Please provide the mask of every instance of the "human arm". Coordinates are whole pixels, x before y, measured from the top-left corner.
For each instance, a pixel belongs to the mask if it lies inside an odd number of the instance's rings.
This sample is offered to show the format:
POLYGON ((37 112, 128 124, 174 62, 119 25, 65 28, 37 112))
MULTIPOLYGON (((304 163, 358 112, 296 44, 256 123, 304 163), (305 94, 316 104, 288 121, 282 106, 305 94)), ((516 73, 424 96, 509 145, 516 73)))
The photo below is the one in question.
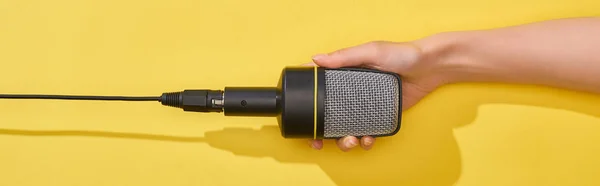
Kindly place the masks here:
POLYGON ((423 51, 423 55, 443 56, 437 64, 448 71, 452 71, 447 78, 450 83, 471 82, 487 82, 533 84, 596 93, 600 93, 600 18, 577 18, 546 21, 510 27, 487 30, 446 33, 423 39, 415 42, 423 51))
MULTIPOLYGON (((600 18, 573 18, 569 19, 552 20, 509 27, 483 30, 448 32, 437 34, 413 41, 407 42, 372 42, 339 50, 325 55, 317 55, 313 57, 314 64, 332 68, 350 66, 364 66, 375 69, 397 73, 403 77, 403 110, 409 109, 429 93, 441 86, 448 84, 466 82, 486 82, 539 85, 600 94, 600 18)), ((360 139, 350 136, 338 140, 338 148, 347 151, 359 145, 366 149, 372 148, 375 139, 371 137, 364 137, 360 139)), ((318 149, 322 148, 322 141, 316 140, 311 142, 312 147, 318 149)))

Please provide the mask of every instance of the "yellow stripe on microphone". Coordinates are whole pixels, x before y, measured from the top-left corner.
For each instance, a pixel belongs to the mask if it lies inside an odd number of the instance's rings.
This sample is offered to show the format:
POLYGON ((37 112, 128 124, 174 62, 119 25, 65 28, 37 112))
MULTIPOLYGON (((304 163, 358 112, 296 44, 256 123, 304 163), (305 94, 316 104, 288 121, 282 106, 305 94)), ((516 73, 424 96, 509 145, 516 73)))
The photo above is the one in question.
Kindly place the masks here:
POLYGON ((318 138, 317 137, 317 109, 318 109, 317 105, 318 95, 318 89, 317 91, 318 85, 318 67, 316 66, 314 66, 314 139, 318 138))

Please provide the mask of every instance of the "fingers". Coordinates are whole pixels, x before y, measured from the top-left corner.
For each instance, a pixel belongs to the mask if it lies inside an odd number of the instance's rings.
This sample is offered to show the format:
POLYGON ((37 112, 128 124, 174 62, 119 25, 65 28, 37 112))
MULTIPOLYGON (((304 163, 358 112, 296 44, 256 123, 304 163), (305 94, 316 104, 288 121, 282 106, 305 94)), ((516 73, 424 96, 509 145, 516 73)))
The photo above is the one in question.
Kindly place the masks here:
MULTIPOLYGON (((316 65, 331 68, 335 68, 353 66, 376 66, 381 56, 379 52, 381 46, 385 44, 381 42, 371 42, 365 44, 343 49, 327 54, 321 54, 313 57, 313 63, 302 64, 305 66, 312 66, 316 65)), ((362 137, 360 140, 352 135, 338 139, 336 143, 339 149, 346 152, 359 145, 366 150, 370 150, 375 142, 375 138, 368 136, 362 137)), ((309 144, 311 148, 319 150, 323 148, 323 140, 309 140, 309 144)))
POLYGON ((309 140, 309 144, 311 148, 318 150, 322 149, 323 145, 323 141, 321 140, 309 140))
POLYGON ((360 143, 362 148, 366 150, 370 150, 373 147, 375 140, 376 139, 370 136, 366 136, 361 138, 361 143, 360 143))
MULTIPOLYGON (((375 138, 368 136, 363 137, 359 139, 353 136, 349 136, 338 139, 336 142, 338 148, 343 151, 346 152, 352 149, 357 146, 361 147, 365 150, 370 150, 375 142, 375 138)), ((309 140, 309 146, 314 149, 319 150, 323 148, 323 140, 309 140)))
MULTIPOLYGON (((366 66, 369 67, 378 67, 382 58, 388 57, 384 52, 384 48, 393 44, 388 42, 370 42, 352 47, 341 49, 328 54, 321 54, 313 56, 313 63, 302 64, 305 66, 314 66, 314 65, 331 68, 350 67, 366 66)), ((346 152, 357 146, 367 150, 371 149, 375 141, 374 137, 366 136, 359 139, 353 136, 349 136, 338 139, 336 143, 339 149, 346 152)), ((323 148, 323 140, 309 140, 310 147, 318 150, 323 148)))
POLYGON ((350 150, 359 144, 359 140, 356 137, 352 136, 349 136, 345 137, 338 139, 336 143, 339 149, 345 152, 349 151, 350 150))
MULTIPOLYGON (((398 43, 375 41, 351 47, 342 49, 326 54, 320 54, 313 56, 313 63, 302 64, 305 66, 318 66, 330 68, 351 67, 368 67, 383 70, 379 68, 386 68, 383 63, 390 60, 391 50, 402 48, 398 43)), ((348 136, 338 139, 336 143, 339 149, 346 152, 357 146, 359 146, 366 150, 370 150, 373 146, 376 139, 368 135, 359 139, 353 136, 348 136)), ((323 140, 309 140, 310 146, 315 149, 319 149, 323 148, 323 140)))
POLYGON ((337 140, 337 145, 339 149, 346 152, 359 145, 365 150, 369 150, 373 147, 375 140, 376 139, 370 136, 366 136, 359 139, 353 136, 347 136, 337 140))
POLYGON ((382 55, 384 46, 390 45, 392 43, 382 42, 371 42, 352 47, 341 49, 328 54, 321 54, 313 56, 313 62, 320 66, 331 68, 336 68, 354 66, 377 66, 377 63, 381 61, 380 59, 386 55, 382 55))

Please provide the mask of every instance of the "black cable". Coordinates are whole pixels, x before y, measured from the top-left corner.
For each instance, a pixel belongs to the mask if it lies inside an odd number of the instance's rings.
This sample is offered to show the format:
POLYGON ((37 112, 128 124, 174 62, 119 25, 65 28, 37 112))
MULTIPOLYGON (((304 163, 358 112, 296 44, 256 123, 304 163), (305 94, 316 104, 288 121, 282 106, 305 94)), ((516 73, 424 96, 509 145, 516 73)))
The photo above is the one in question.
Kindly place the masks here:
POLYGON ((116 101, 160 101, 162 97, 152 96, 100 96, 78 95, 57 95, 35 94, 0 94, 0 99, 49 99, 72 100, 93 100, 116 101))
POLYGON ((155 101, 161 103, 162 105, 174 107, 183 109, 185 111, 208 112, 223 112, 224 103, 223 99, 224 91, 220 90, 198 89, 193 90, 187 90, 176 92, 165 92, 158 96, 108 96, 86 95, 63 95, 41 94, 0 94, 0 99, 44 99, 51 100, 49 99, 60 100, 91 100, 114 101, 155 101))

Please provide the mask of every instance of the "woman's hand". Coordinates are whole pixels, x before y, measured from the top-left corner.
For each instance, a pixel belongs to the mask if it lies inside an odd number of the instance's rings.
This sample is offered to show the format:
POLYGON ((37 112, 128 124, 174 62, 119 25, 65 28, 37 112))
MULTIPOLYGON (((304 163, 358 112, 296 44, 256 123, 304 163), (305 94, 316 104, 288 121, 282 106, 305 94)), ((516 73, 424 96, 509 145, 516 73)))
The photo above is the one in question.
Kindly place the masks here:
MULTIPOLYGON (((370 42, 364 44, 335 51, 331 53, 317 55, 313 57, 313 63, 319 66, 331 68, 350 67, 362 67, 397 73, 402 77, 403 103, 402 110, 406 110, 414 105, 429 93, 446 82, 444 78, 444 73, 441 73, 441 68, 436 67, 441 56, 436 56, 430 55, 421 47, 416 44, 410 43, 378 42, 370 42)), ((360 139, 353 136, 348 136, 337 140, 337 145, 342 151, 347 151, 359 145, 364 149, 368 150, 372 148, 376 138, 367 136, 360 139)), ((324 146, 322 140, 310 140, 310 146, 315 149, 320 149, 324 146)))
MULTIPOLYGON (((372 42, 336 51, 327 55, 316 55, 313 60, 316 65, 333 68, 352 66, 359 66, 397 73, 403 78, 403 110, 410 108, 433 90, 444 84, 462 82, 488 82, 539 85, 600 94, 600 54, 598 50, 600 46, 600 19, 595 17, 552 20, 509 27, 485 30, 452 32, 442 33, 411 42, 394 43, 390 42, 372 42)), ((359 140, 355 137, 349 136, 337 140, 338 148, 347 151, 358 145, 365 149, 371 149, 375 139, 371 137, 365 137, 359 140)), ((310 143, 313 148, 320 149, 323 145, 322 141, 317 140, 310 143)))

